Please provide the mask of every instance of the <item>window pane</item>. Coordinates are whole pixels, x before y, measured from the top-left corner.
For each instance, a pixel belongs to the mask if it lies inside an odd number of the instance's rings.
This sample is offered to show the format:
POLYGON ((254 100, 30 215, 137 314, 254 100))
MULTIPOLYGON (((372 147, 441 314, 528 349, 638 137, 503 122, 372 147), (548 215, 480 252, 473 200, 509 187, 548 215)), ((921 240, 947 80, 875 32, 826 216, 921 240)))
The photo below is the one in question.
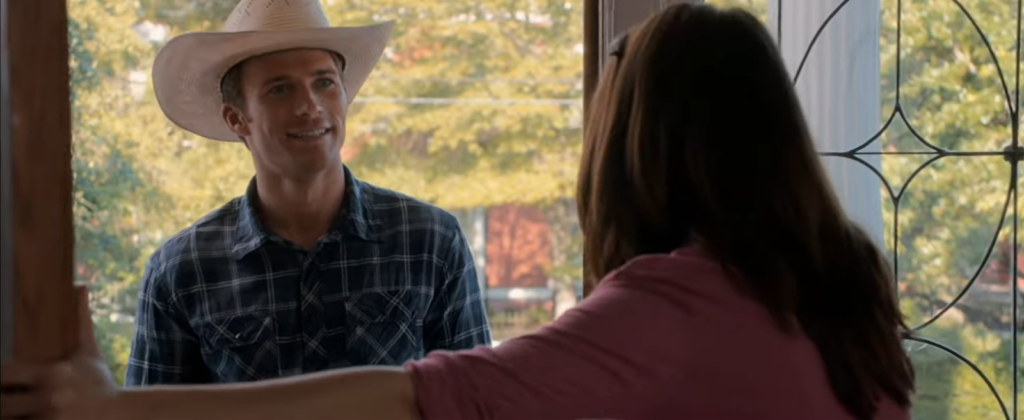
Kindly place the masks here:
POLYGON ((882 104, 880 126, 893 115, 893 121, 879 140, 887 153, 934 152, 930 145, 954 151, 987 152, 993 156, 952 156, 932 161, 933 155, 894 154, 883 157, 881 167, 897 191, 905 187, 897 208, 888 193, 884 194, 889 252, 898 251, 898 276, 903 308, 912 327, 925 326, 916 335, 943 345, 965 357, 978 371, 937 347, 908 343, 918 374, 918 392, 915 419, 1003 419, 1005 410, 1013 417, 1013 377, 1020 369, 1012 365, 1013 340, 1012 302, 1015 282, 1020 283, 1024 277, 1010 269, 1020 253, 1013 251, 1013 203, 1007 201, 1012 179, 1010 164, 999 154, 1012 138, 1007 102, 997 62, 1006 75, 1019 35, 1014 33, 1017 3, 998 0, 961 1, 962 9, 954 2, 903 2, 900 11, 896 0, 882 0, 881 33, 882 104), (989 50, 978 31, 988 39, 993 49, 989 50), (993 391, 983 379, 991 381, 993 391))
MULTIPOLYGON (((907 347, 916 366, 918 391, 913 417, 924 419, 1000 419, 1013 412, 1013 378, 1023 379, 1020 361, 1013 366, 1013 333, 1021 334, 1021 320, 1013 321, 1013 298, 1023 303, 1024 273, 1020 268, 1021 251, 1013 239, 1015 205, 1010 194, 1014 176, 1002 150, 1013 138, 1010 100, 1016 81, 1013 71, 1021 35, 1016 31, 1018 1, 984 0, 945 2, 881 0, 874 2, 775 0, 708 0, 716 6, 739 6, 763 18, 772 16, 771 31, 776 32, 775 11, 782 9, 782 50, 792 75, 808 55, 796 87, 822 152, 843 152, 878 138, 857 153, 858 163, 837 171, 846 156, 824 158, 840 191, 862 182, 878 182, 868 165, 881 173, 888 185, 880 184, 883 225, 878 230, 897 272, 902 307, 917 337, 934 345, 908 340, 907 347), (858 25, 873 26, 864 7, 880 7, 878 46, 851 38, 858 25), (870 107, 861 104, 870 95, 878 95, 877 118, 859 119, 870 107), (808 44, 831 12, 844 4, 822 31, 813 49, 807 53, 808 44), (878 48, 877 64, 863 51, 878 48), (862 83, 875 70, 878 84, 862 83), (840 141, 856 131, 853 144, 840 141), (939 158, 936 147, 953 152, 939 158), (849 26, 853 15, 860 19, 849 26)), ((843 201, 854 218, 876 210, 859 205, 864 199, 843 201)))
MULTIPOLYGON (((322 2, 333 24, 353 26, 394 19, 398 23, 382 59, 350 110, 343 159, 359 179, 411 195, 449 210, 458 217, 476 259, 496 342, 534 330, 577 303, 580 279, 579 230, 576 225, 573 191, 582 138, 582 0, 542 0, 529 2, 392 0, 326 1, 322 2)), ((91 285, 99 337, 118 378, 122 378, 131 340, 139 282, 147 258, 163 241, 243 192, 254 170, 245 146, 197 138, 168 122, 155 102, 149 78, 155 53, 170 37, 187 31, 219 30, 237 1, 124 0, 69 0, 74 122, 77 280, 91 285)))

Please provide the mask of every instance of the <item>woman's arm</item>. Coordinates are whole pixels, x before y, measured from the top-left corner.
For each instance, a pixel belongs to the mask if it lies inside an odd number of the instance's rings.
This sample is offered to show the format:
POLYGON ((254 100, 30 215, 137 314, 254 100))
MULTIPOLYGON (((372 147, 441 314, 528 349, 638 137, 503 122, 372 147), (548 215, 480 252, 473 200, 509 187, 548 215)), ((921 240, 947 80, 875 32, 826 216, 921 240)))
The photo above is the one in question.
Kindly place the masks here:
POLYGON ((268 381, 242 384, 197 386, 159 386, 124 390, 110 403, 107 419, 128 420, 340 420, 348 419, 367 420, 415 420, 417 415, 410 375, 403 368, 381 367, 377 368, 354 368, 268 381))
POLYGON ((607 279, 587 300, 540 331, 507 342, 497 348, 482 347, 458 352, 439 351, 403 367, 376 367, 352 368, 253 383, 210 385, 174 385, 118 390, 96 347, 85 296, 80 300, 82 349, 76 357, 54 366, 34 366, 22 363, 3 364, 0 420, 11 420, 42 415, 61 420, 333 420, 356 419, 408 420, 515 419, 644 418, 654 416, 665 399, 680 369, 667 362, 678 358, 679 346, 674 331, 685 325, 667 292, 651 286, 665 284, 634 275, 629 280, 607 279))
POLYGON ((120 420, 306 420, 380 419, 467 420, 616 418, 649 418, 669 389, 665 387, 678 372, 666 363, 679 348, 666 344, 665 331, 680 324, 677 313, 655 291, 633 285, 646 279, 629 281, 607 280, 587 300, 538 332, 510 340, 495 348, 481 347, 466 351, 437 351, 402 368, 357 368, 247 384, 148 388, 125 391, 120 399, 128 406, 120 420))
POLYGON ((78 314, 79 350, 73 358, 53 365, 39 365, 16 361, 4 362, 0 371, 0 420, 13 420, 43 418, 58 420, 334 420, 352 419, 409 420, 418 418, 410 374, 405 369, 393 367, 353 368, 254 383, 214 385, 168 385, 119 390, 100 354, 89 313, 88 291, 79 287, 78 314))

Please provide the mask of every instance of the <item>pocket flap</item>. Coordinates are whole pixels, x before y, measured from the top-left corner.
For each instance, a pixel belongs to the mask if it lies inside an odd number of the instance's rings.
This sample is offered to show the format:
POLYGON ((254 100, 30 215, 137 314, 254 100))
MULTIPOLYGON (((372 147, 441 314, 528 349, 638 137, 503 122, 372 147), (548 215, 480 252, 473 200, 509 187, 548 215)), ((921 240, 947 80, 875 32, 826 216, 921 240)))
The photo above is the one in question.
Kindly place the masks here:
POLYGON ((424 303, 423 294, 410 290, 394 290, 390 291, 366 291, 351 295, 345 302, 346 310, 349 317, 359 322, 372 322, 395 321, 406 322, 419 319, 421 312, 420 308, 424 303))
POLYGON ((269 314, 262 312, 256 313, 244 313, 211 320, 203 326, 203 335, 212 348, 232 347, 252 344, 264 337, 266 332, 273 332, 273 319, 269 314))

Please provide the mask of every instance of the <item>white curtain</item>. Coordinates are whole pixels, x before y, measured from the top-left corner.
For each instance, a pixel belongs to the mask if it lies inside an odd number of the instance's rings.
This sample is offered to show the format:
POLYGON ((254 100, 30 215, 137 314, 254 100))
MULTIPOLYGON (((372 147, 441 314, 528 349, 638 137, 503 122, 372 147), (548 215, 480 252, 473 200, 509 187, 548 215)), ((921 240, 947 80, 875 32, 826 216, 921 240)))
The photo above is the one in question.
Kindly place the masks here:
MULTIPOLYGON (((797 92, 819 151, 834 152, 846 151, 859 146, 876 134, 881 126, 880 69, 880 0, 850 0, 829 22, 813 46, 796 82, 797 92)), ((872 235, 879 246, 884 246, 881 183, 877 176, 862 164, 845 158, 827 157, 823 161, 837 193, 847 213, 872 235)), ((781 50, 790 73, 794 76, 815 34, 833 11, 841 4, 843 0, 769 0, 769 26, 778 41, 779 5, 781 1, 781 50)), ((881 171, 881 160, 879 155, 861 155, 862 159, 881 171)), ((880 152, 880 141, 876 140, 861 152, 880 152)))

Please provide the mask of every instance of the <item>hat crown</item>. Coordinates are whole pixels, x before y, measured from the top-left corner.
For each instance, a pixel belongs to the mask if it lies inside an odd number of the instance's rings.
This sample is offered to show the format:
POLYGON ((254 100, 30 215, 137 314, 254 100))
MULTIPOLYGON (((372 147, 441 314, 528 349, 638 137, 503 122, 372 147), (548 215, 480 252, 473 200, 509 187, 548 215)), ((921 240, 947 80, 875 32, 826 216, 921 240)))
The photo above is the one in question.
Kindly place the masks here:
POLYGON ((242 0, 229 16, 223 28, 223 32, 271 31, 294 30, 331 27, 323 10, 319 0, 242 0))

